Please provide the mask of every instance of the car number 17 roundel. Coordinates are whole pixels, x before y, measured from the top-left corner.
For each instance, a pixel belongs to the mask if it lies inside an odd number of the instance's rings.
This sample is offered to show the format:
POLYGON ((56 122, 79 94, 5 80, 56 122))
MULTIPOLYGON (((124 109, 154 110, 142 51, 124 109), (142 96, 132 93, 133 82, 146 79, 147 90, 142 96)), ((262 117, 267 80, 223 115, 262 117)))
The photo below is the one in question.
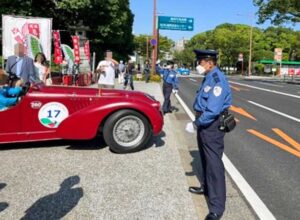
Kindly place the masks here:
POLYGON ((62 104, 57 102, 50 102, 42 106, 38 113, 38 117, 41 124, 46 127, 49 128, 57 128, 62 121, 69 116, 69 112, 65 105, 62 104))

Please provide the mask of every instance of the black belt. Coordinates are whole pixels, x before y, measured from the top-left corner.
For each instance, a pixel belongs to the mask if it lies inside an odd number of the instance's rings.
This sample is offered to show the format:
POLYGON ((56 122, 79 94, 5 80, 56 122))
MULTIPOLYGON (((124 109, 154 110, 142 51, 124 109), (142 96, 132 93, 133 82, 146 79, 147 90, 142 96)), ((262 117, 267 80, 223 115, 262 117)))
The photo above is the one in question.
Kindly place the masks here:
MULTIPOLYGON (((203 113, 204 112, 199 111, 195 111, 195 116, 197 120, 203 113)), ((228 113, 228 109, 226 109, 219 114, 221 115, 227 115, 228 113)))

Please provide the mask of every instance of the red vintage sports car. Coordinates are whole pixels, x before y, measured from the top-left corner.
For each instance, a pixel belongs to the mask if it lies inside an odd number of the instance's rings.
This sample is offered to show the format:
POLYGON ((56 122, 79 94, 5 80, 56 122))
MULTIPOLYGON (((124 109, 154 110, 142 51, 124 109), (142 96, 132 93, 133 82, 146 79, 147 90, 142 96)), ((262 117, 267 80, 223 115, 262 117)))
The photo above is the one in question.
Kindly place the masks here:
POLYGON ((151 96, 145 93, 139 92, 118 90, 87 88, 52 86, 46 86, 43 84, 36 84, 27 88, 25 94, 19 98, 18 103, 14 106, 0 112, 0 119, 1 123, 0 132, 0 143, 28 142, 35 141, 42 141, 62 139, 79 140, 84 140, 93 139, 98 134, 102 134, 106 143, 114 152, 121 153, 125 153, 137 151, 144 148, 153 135, 157 135, 161 132, 163 124, 163 118, 160 108, 160 103, 151 96))

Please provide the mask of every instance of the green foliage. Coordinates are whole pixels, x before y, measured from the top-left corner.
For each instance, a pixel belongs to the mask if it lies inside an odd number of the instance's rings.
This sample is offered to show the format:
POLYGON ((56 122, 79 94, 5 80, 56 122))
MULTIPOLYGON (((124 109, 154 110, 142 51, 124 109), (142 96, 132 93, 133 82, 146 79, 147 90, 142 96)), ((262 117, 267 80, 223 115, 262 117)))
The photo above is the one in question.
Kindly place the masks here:
MULTIPOLYGON (((160 75, 155 74, 151 74, 150 77, 150 82, 160 82, 161 80, 161 79, 160 75)), ((136 73, 133 77, 133 80, 136 81, 145 81, 145 76, 143 73, 141 78, 136 77, 138 76, 137 75, 136 73)))
POLYGON ((300 1, 298 0, 253 0, 254 5, 258 7, 259 23, 263 23, 267 20, 269 20, 274 24, 276 25, 281 24, 285 22, 300 22, 300 1))
MULTIPOLYGON (((152 47, 150 43, 150 41, 152 38, 152 36, 148 35, 136 35, 138 36, 134 36, 134 48, 135 50, 139 55, 144 57, 147 58, 147 41, 148 43, 148 57, 151 58, 152 47)), ((174 43, 172 40, 164 36, 159 35, 159 45, 158 58, 161 59, 163 58, 165 52, 169 52, 171 48, 174 43)))
POLYGON ((185 65, 183 66, 189 67, 193 67, 194 62, 195 60, 195 56, 191 48, 189 46, 188 48, 182 51, 175 51, 173 55, 174 57, 174 61, 180 66, 185 65))
POLYGON ((254 68, 257 75, 261 75, 264 74, 264 64, 257 64, 257 66, 256 64, 254 68))
MULTIPOLYGON (((80 25, 87 29, 87 36, 90 40, 91 51, 96 51, 98 60, 103 58, 104 51, 108 49, 112 50, 116 59, 122 58, 127 59, 127 56, 133 52, 133 42, 132 27, 134 15, 132 13, 129 7, 129 0, 58 0, 54 1, 44 0, 21 0, 23 1, 0 0, 0 10, 1 14, 12 14, 26 16, 46 17, 53 18, 53 29, 67 30, 66 31, 73 35, 76 28, 80 25)), ((61 42, 65 44, 69 42, 61 42)))
MULTIPOLYGON (((213 30, 197 34, 189 41, 185 50, 181 52, 177 52, 173 55, 177 58, 175 59, 185 62, 190 59, 191 60, 195 59, 194 49, 211 49, 218 50, 219 54, 219 58, 218 62, 220 66, 236 66, 239 53, 243 53, 244 57, 244 67, 248 67, 250 40, 251 27, 246 25, 236 24, 229 24, 225 23, 218 26, 213 30)), ((290 29, 281 27, 271 27, 265 30, 253 27, 252 31, 253 35, 252 46, 252 53, 251 60, 254 61, 265 59, 273 60, 274 56, 274 48, 283 48, 283 60, 289 60, 293 52, 295 60, 300 59, 300 32, 295 32, 290 29)))
POLYGON ((150 77, 150 81, 155 82, 161 82, 161 78, 160 75, 156 74, 151 74, 150 77))

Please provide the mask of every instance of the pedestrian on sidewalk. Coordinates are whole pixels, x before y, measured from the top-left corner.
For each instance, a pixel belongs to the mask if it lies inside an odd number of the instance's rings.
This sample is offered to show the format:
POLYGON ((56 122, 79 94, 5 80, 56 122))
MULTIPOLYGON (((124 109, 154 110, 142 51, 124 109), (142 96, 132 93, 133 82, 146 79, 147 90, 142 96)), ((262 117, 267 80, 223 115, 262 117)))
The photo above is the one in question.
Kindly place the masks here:
POLYGON ((193 123, 197 130, 197 139, 201 162, 200 172, 201 186, 199 187, 189 187, 190 192, 198 194, 204 194, 208 196, 208 201, 209 213, 206 218, 206 220, 211 220, 220 219, 223 214, 225 209, 226 193, 224 165, 222 161, 222 157, 224 150, 224 139, 225 133, 219 129, 220 125, 220 118, 222 115, 227 113, 232 101, 231 91, 227 80, 223 72, 216 66, 217 60, 217 52, 208 50, 193 50, 196 54, 199 64, 197 67, 198 74, 206 74, 202 84, 197 92, 193 107, 196 113, 196 118, 193 123))
POLYGON ((100 75, 98 82, 98 87, 101 88, 114 88, 115 80, 115 69, 118 64, 118 62, 112 58, 112 52, 108 50, 105 55, 105 60, 100 61, 98 65, 96 70, 100 75))
POLYGON ((146 83, 148 83, 150 79, 150 67, 149 62, 150 61, 146 60, 144 68, 145 80, 146 83))
POLYGON ((174 69, 174 62, 172 61, 167 61, 167 65, 165 69, 160 68, 159 64, 158 66, 157 64, 157 71, 162 75, 163 79, 163 89, 164 101, 162 106, 163 112, 164 114, 168 113, 172 113, 170 96, 172 92, 177 93, 178 91, 178 83, 179 85, 178 79, 176 75, 177 74, 175 70, 174 69))
POLYGON ((132 60, 129 60, 128 63, 128 65, 126 69, 125 78, 124 85, 124 89, 127 89, 128 82, 131 88, 131 90, 134 90, 133 79, 134 72, 135 68, 134 64, 132 60))
POLYGON ((118 79, 119 84, 123 84, 124 82, 124 77, 126 70, 125 64, 124 66, 122 59, 121 61, 120 59, 120 63, 118 67, 119 72, 118 79))

